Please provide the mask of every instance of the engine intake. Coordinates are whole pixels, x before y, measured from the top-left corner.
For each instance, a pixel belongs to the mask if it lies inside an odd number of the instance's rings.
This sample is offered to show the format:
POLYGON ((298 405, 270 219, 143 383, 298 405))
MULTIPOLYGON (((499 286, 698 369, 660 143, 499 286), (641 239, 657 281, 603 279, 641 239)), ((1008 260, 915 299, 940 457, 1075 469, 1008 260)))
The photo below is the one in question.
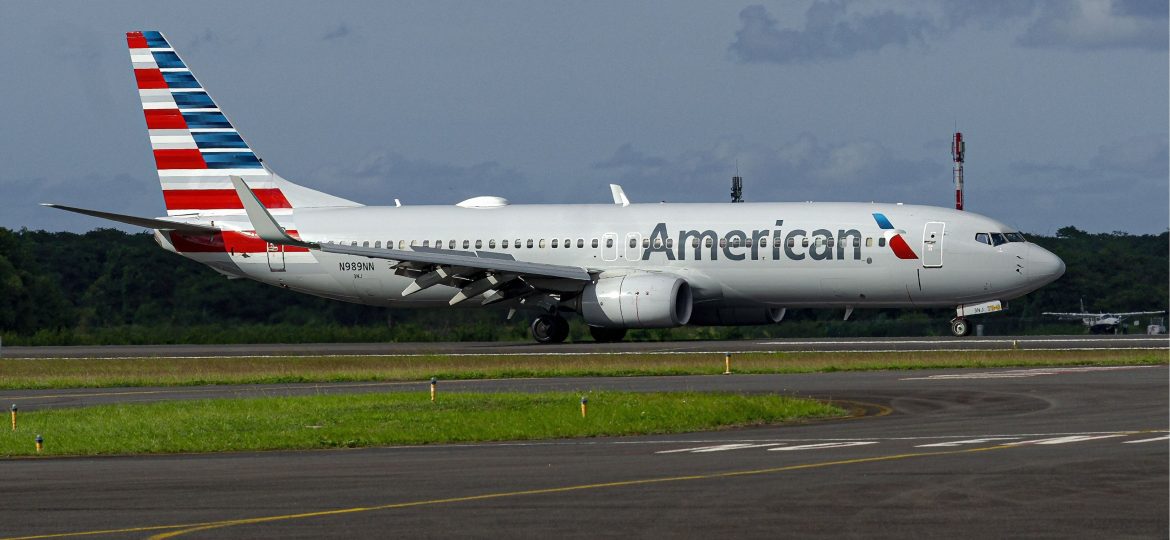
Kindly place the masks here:
POLYGON ((690 319, 693 305, 691 288, 684 279, 666 274, 646 273, 604 277, 585 287, 580 298, 580 311, 587 324, 593 326, 631 328, 661 328, 685 325, 690 319))

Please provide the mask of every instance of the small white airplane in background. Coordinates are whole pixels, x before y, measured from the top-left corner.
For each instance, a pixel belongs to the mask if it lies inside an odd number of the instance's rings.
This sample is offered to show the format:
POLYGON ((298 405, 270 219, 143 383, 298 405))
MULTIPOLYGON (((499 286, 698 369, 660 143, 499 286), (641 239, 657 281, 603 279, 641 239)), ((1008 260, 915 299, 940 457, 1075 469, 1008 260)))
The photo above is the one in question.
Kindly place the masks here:
POLYGON ((1166 313, 1166 310, 1111 313, 1092 313, 1086 312, 1082 298, 1080 303, 1081 311, 1077 313, 1065 312, 1044 312, 1043 315, 1057 317, 1062 320, 1081 320, 1092 334, 1117 333, 1127 331, 1122 324, 1125 319, 1129 317, 1144 315, 1156 315, 1166 313))
POLYGON ((538 343, 561 342, 569 335, 565 313, 579 313, 597 341, 617 341, 631 328, 779 323, 789 308, 839 308, 849 317, 854 308, 956 308, 950 330, 960 336, 971 332, 965 316, 1002 310, 1002 301, 1021 296, 1059 278, 1066 268, 1060 259, 1002 223, 974 213, 936 207, 867 203, 632 204, 619 186, 610 186, 614 204, 511 205, 503 197, 475 197, 451 206, 369 207, 288 182, 261 161, 159 32, 129 32, 127 40, 168 216, 145 218, 58 205, 52 207, 153 229, 161 247, 206 265, 231 278, 245 278, 331 299, 388 307, 493 305, 535 312, 531 330, 538 343))

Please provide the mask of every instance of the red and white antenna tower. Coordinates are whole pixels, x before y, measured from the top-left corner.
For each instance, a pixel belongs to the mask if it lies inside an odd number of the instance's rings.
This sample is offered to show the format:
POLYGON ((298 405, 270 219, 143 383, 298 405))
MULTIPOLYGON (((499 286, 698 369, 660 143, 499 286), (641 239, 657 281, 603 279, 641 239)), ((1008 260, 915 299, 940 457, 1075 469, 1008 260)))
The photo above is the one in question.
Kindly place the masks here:
POLYGON ((965 149, 965 143, 963 140, 961 132, 955 132, 953 137, 952 148, 952 155, 954 163, 955 203, 956 210, 963 210, 963 168, 965 149))

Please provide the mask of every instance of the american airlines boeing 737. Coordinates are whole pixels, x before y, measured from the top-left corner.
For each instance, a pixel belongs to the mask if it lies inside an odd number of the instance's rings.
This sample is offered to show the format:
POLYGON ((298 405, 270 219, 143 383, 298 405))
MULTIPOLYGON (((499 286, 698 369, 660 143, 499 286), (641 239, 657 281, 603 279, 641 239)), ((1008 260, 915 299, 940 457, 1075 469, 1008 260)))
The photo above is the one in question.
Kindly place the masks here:
POLYGON ((47 206, 152 229, 161 247, 206 265, 231 278, 244 278, 331 299, 388 307, 494 305, 533 313, 532 336, 540 343, 562 342, 569 333, 564 314, 579 314, 597 341, 620 341, 628 329, 705 325, 778 324, 789 308, 837 308, 850 315, 855 308, 956 308, 950 329, 957 336, 971 332, 966 316, 1002 310, 1002 302, 1025 294, 1059 278, 1066 268, 1060 259, 1002 223, 974 213, 938 207, 869 203, 632 204, 618 185, 610 186, 614 204, 511 204, 501 197, 479 196, 451 206, 367 206, 301 186, 280 177, 261 161, 159 31, 140 31, 126 35, 168 216, 145 218, 53 204, 47 206))

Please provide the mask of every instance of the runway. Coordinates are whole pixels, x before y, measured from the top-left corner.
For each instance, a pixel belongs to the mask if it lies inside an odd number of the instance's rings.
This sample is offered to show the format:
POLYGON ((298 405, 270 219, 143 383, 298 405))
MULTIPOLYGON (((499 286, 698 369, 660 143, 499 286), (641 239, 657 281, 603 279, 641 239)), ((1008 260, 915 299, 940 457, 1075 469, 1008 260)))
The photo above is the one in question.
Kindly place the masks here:
MULTIPOLYGON (((0 537, 77 533, 115 538, 175 535, 203 538, 395 536, 720 537, 1019 537, 1166 537, 1170 448, 1168 425, 1168 367, 1162 366, 851 372, 792 375, 502 380, 444 384, 444 390, 581 390, 598 389, 778 392, 839 400, 868 414, 855 419, 664 436, 318 451, 136 457, 3 460, 5 501, 0 513, 0 537)), ((228 392, 420 391, 416 384, 348 388, 343 385, 275 385, 263 389, 231 387, 228 392)), ((0 392, 30 408, 79 405, 67 392, 40 391, 39 396, 0 392)), ((105 401, 135 400, 133 396, 106 395, 105 401)), ((156 399, 178 399, 182 396, 158 394, 156 399)))
POLYGON ((773 339, 717 341, 631 342, 607 343, 583 342, 543 345, 529 342, 354 343, 202 345, 61 346, 31 347, 2 347, 0 358, 78 358, 283 356, 300 355, 424 355, 435 354, 468 355, 569 354, 719 353, 768 352, 901 351, 988 350, 1165 349, 1170 348, 1170 336, 1124 335, 1111 336, 1093 335, 1070 336, 1013 336, 979 337, 773 339))

